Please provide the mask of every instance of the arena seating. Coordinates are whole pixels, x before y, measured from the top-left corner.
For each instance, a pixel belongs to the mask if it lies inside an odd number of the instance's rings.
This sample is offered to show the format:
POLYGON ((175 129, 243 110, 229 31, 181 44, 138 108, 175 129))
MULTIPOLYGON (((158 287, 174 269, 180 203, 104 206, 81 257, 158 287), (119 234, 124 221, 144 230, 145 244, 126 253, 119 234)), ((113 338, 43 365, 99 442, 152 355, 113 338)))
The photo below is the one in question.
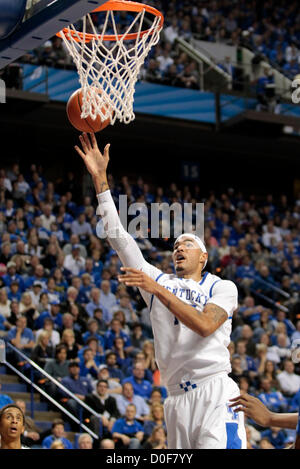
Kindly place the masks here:
MULTIPOLYGON (((65 314, 73 311, 68 305, 68 288, 73 285, 79 294, 76 301, 79 317, 73 315, 72 322, 79 350, 85 345, 79 337, 88 330, 88 320, 97 304, 102 310, 103 318, 98 318, 99 333, 104 341, 104 351, 97 355, 98 366, 106 363, 106 356, 111 350, 116 353, 117 363, 109 373, 117 371, 122 380, 129 375, 135 354, 121 352, 105 342, 112 317, 119 317, 125 337, 134 344, 135 353, 143 350, 143 341, 153 341, 144 301, 133 289, 127 289, 125 293, 119 286, 116 278, 120 263, 106 241, 98 239, 96 235, 95 201, 88 197, 83 198, 74 185, 71 173, 62 185, 46 178, 41 169, 33 165, 20 166, 16 163, 10 167, 2 168, 0 178, 2 198, 0 203, 1 263, 1 286, 0 319, 1 336, 7 339, 10 330, 15 327, 17 303, 25 315, 35 336, 42 318, 50 315, 51 304, 58 303, 60 313, 55 326, 61 337, 63 328, 60 322, 65 314), (112 306, 104 302, 91 304, 91 287, 101 287, 104 278, 110 282, 112 306), (33 284, 40 282, 46 301, 36 298, 36 304, 26 309, 23 293, 28 292, 35 298, 33 284), (70 260, 71 244, 81 250, 83 266, 77 271, 70 260), (138 342, 133 333, 135 322, 140 323, 144 338, 138 342), (85 213, 83 226, 78 224, 78 219, 85 213), (87 273, 90 284, 82 284, 87 273), (134 313, 134 320, 129 318, 134 313)), ((287 409, 294 410, 298 397, 296 390, 282 389, 279 378, 284 369, 286 358, 290 358, 292 341, 300 336, 299 298, 300 286, 299 199, 288 199, 283 195, 278 200, 268 193, 261 198, 234 192, 202 194, 197 185, 182 186, 174 182, 168 187, 160 188, 141 179, 130 181, 125 177, 120 180, 111 180, 113 197, 118 205, 118 195, 130 191, 132 202, 175 201, 181 203, 191 201, 205 201, 205 241, 209 255, 207 270, 235 282, 239 290, 239 307, 233 319, 233 330, 231 348, 233 364, 232 376, 241 386, 246 384, 248 392, 258 395, 262 395, 261 378, 268 376, 267 363, 272 362, 273 372, 272 392, 281 392, 287 409), (241 365, 236 366, 236 359, 241 359, 241 365)), ((167 240, 137 240, 147 259, 165 271, 173 271, 170 253, 173 241, 171 237, 167 240)), ((14 400, 18 397, 29 398, 27 386, 18 379, 6 374, 1 366, 2 393, 9 394, 14 400)), ((49 427, 47 404, 39 401, 37 396, 35 403, 36 420, 44 429, 49 427)), ((150 360, 146 369, 153 386, 160 386, 159 375, 150 364, 152 356, 145 356, 150 360)), ((253 422, 248 422, 257 439, 251 443, 260 448, 261 429, 257 429, 253 422)), ((292 436, 285 431, 283 440, 285 445, 292 436)), ((293 364, 297 376, 299 376, 299 365, 293 364)), ((66 431, 71 430, 66 421, 66 431)), ((166 391, 161 388, 164 398, 166 391)), ((274 440, 270 445, 277 446, 274 440)), ((143 397, 148 402, 150 397, 143 397)))

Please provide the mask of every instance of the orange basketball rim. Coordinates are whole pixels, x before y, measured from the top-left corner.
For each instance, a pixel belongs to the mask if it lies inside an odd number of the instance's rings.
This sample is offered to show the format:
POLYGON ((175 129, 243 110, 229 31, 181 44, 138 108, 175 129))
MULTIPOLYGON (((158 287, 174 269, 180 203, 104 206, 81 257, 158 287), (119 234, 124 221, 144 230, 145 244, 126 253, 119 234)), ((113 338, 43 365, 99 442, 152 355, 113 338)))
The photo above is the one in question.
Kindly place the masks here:
MULTIPOLYGON (((122 0, 110 0, 91 12, 92 13, 112 11, 121 11, 134 12, 138 13, 144 10, 149 13, 157 17, 161 20, 158 23, 157 29, 162 29, 164 21, 164 17, 161 12, 154 8, 148 5, 140 3, 122 0)), ((152 34, 155 32, 148 29, 137 33, 132 33, 116 35, 97 35, 88 33, 84 34, 82 32, 71 30, 69 28, 65 28, 56 34, 61 38, 63 33, 67 39, 70 39, 70 35, 75 42, 90 42, 92 39, 97 38, 101 39, 103 41, 111 41, 123 39, 130 40, 136 39, 138 35, 141 37, 148 34, 152 34)))

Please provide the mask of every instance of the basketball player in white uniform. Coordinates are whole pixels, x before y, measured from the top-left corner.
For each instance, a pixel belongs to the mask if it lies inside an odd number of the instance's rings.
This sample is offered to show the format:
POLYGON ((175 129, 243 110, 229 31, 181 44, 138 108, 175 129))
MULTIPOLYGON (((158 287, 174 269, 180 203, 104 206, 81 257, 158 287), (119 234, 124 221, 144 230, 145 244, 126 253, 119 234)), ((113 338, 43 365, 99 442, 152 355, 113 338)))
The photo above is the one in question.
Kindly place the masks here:
POLYGON ((124 267, 124 274, 118 279, 129 286, 137 286, 149 308, 154 337, 156 359, 161 375, 161 383, 168 389, 168 396, 164 406, 167 429, 168 449, 246 449, 246 438, 243 414, 233 412, 229 400, 239 395, 239 389, 235 382, 227 376, 231 370, 228 346, 230 339, 232 314, 237 307, 237 289, 233 282, 221 279, 209 273, 201 274, 207 262, 207 254, 205 246, 199 238, 193 234, 182 234, 174 243, 173 258, 176 274, 166 274, 145 261, 135 241, 124 229, 121 223, 107 183, 106 171, 109 160, 109 145, 105 146, 103 156, 98 148, 95 136, 83 134, 80 138, 82 149, 76 146, 76 150, 83 159, 93 179, 99 205, 97 212, 102 218, 104 226, 109 242, 118 255, 124 267))

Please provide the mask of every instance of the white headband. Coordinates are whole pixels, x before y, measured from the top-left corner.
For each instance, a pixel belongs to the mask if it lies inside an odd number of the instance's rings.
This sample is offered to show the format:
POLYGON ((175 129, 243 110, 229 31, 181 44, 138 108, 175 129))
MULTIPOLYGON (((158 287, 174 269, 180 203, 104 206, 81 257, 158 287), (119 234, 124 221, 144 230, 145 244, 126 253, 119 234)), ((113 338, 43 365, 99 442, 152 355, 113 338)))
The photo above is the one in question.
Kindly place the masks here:
MULTIPOLYGON (((206 248, 204 244, 198 236, 194 234, 190 233, 185 233, 181 235, 175 240, 174 246, 183 236, 187 236, 190 237, 194 240, 196 241, 200 248, 202 252, 208 253, 207 252, 206 248)), ((203 268, 206 266, 207 262, 207 259, 203 267, 203 268)))

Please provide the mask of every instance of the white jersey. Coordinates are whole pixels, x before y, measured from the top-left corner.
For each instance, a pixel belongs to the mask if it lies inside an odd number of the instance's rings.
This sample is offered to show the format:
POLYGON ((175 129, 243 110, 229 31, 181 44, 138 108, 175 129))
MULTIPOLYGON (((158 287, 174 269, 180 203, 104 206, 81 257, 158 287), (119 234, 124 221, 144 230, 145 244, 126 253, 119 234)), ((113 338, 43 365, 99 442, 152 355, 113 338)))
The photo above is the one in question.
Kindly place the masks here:
POLYGON ((155 355, 160 372, 162 385, 169 387, 188 381, 198 381, 221 372, 229 373, 231 369, 229 352, 227 348, 230 341, 232 312, 238 307, 237 300, 238 296, 235 284, 227 280, 223 280, 216 276, 209 273, 205 274, 199 283, 191 279, 179 278, 175 275, 165 274, 157 268, 146 262, 136 242, 125 230, 120 222, 120 220, 109 190, 97 195, 99 203, 98 212, 102 217, 104 227, 111 245, 117 252, 123 265, 142 270, 174 294, 180 299, 201 311, 207 303, 212 303, 223 308, 228 313, 228 320, 208 337, 202 337, 178 321, 176 317, 154 296, 141 290, 142 295, 150 311, 150 316, 154 335, 155 355))
MULTIPOLYGON (((232 313, 237 307, 237 289, 234 283, 220 278, 207 272, 199 283, 191 279, 179 278, 175 275, 160 273, 156 281, 174 294, 182 301, 194 307, 200 312, 208 302, 221 307, 228 313, 228 319, 214 333, 207 337, 202 337, 180 322, 156 297, 152 296, 149 303, 150 315, 153 330, 155 345, 155 356, 161 375, 162 385, 169 387, 185 382, 196 382, 220 372, 230 372, 231 368, 228 348, 232 326, 232 313)), ((146 302, 150 300, 145 297, 146 302)))

